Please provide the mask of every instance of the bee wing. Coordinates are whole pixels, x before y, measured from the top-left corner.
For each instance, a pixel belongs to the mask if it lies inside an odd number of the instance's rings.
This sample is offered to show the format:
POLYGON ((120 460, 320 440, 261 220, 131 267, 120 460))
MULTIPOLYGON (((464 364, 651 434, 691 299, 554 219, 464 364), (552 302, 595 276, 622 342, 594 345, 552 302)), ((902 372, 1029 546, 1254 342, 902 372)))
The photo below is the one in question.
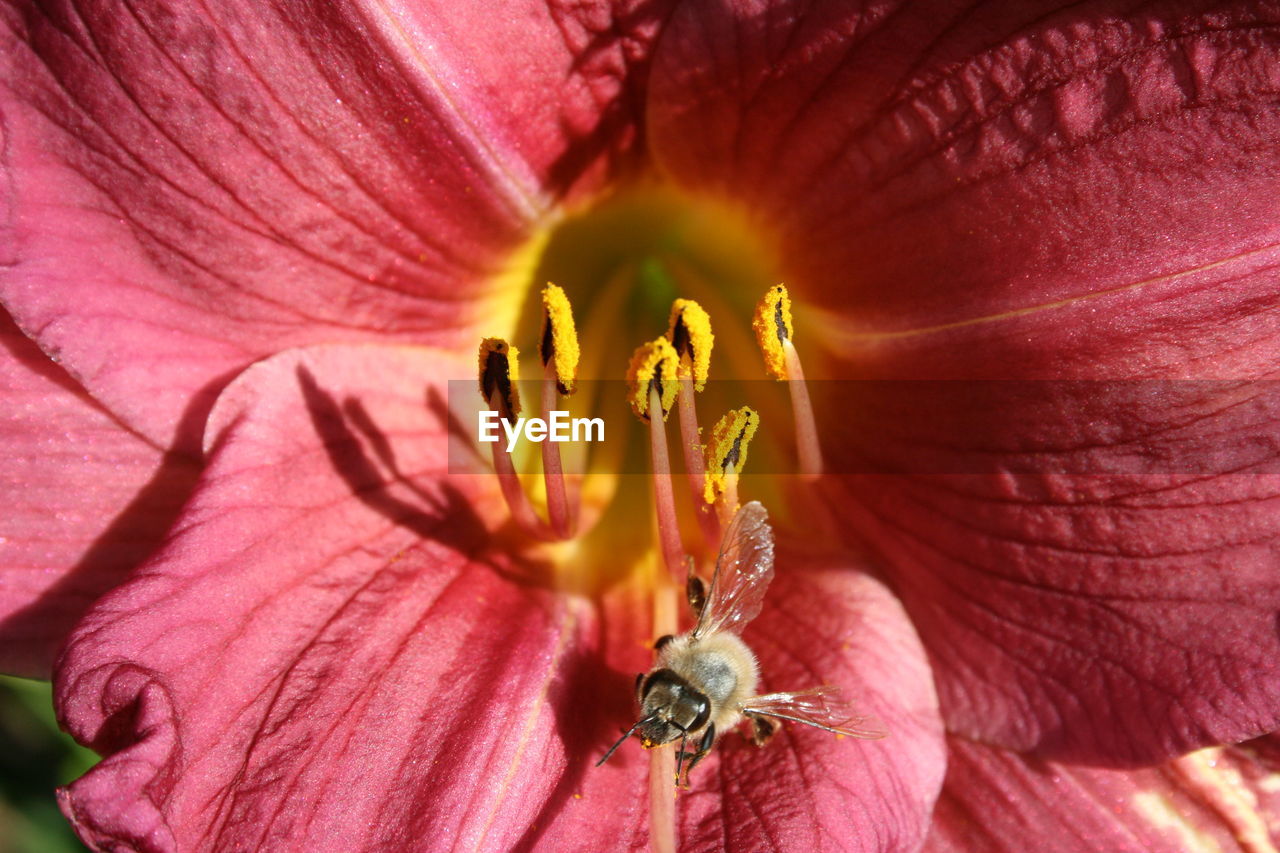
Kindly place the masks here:
POLYGON ((839 688, 828 685, 801 691, 767 694, 754 697, 742 703, 740 707, 745 714, 766 716, 800 723, 835 733, 863 739, 877 739, 886 736, 886 732, 877 726, 871 718, 854 714, 849 703, 841 698, 839 688))
POLYGON ((772 531, 765 508, 756 500, 739 507, 724 534, 715 570, 701 615, 692 634, 694 638, 718 631, 727 630, 736 633, 759 613, 765 593, 773 577, 774 547, 772 531))

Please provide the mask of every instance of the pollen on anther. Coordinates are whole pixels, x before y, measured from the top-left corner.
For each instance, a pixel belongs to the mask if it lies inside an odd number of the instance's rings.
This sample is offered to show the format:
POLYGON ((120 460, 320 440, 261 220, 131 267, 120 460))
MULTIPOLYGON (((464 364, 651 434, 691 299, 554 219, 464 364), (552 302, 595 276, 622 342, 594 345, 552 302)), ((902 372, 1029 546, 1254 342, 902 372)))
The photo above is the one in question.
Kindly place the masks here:
POLYGON ((696 301, 681 298, 674 301, 671 311, 667 336, 677 353, 678 357, 688 357, 696 391, 703 391, 707 379, 714 339, 708 314, 696 301))
POLYGON ((479 345, 479 386, 481 394, 486 403, 492 404, 496 391, 498 399, 498 412, 503 419, 511 420, 517 417, 521 410, 518 388, 518 350, 500 338, 484 338, 479 345))
POLYGON ((766 369, 771 377, 778 380, 787 380, 787 374, 783 342, 792 339, 793 335, 790 298, 785 285, 779 284, 769 289, 757 305, 753 320, 753 326, 764 357, 766 369))
POLYGON ((643 421, 650 422, 649 395, 651 387, 657 391, 662 410, 661 417, 665 420, 676 400, 678 388, 677 373, 678 357, 674 348, 664 336, 638 347, 632 357, 627 373, 628 399, 634 413, 643 421))
POLYGON ((759 415, 748 407, 728 411, 712 428, 709 440, 704 449, 706 464, 704 484, 704 500, 709 504, 714 503, 725 490, 727 473, 740 473, 747 458, 748 446, 759 425, 759 415))
POLYGON ((550 364, 555 375, 558 389, 561 395, 571 395, 575 389, 576 373, 580 356, 579 344, 570 303, 563 289, 552 283, 548 283, 542 292, 544 316, 540 348, 540 356, 544 366, 550 364))

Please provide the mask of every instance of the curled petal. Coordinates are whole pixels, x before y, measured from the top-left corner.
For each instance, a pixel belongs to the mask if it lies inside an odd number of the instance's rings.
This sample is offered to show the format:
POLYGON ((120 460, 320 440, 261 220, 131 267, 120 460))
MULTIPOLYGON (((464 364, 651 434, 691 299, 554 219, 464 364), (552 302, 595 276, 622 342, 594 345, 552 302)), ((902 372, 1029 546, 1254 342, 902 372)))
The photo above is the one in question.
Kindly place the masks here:
MULTIPOLYGON (((595 743, 609 739, 608 719, 627 713, 628 685, 602 667, 600 618, 583 600, 550 592, 539 569, 493 547, 492 516, 502 500, 484 478, 446 475, 452 423, 441 406, 445 378, 466 376, 474 369, 429 350, 337 346, 286 353, 254 366, 227 388, 210 418, 209 464, 167 544, 136 576, 94 607, 71 639, 56 676, 59 717, 75 736, 107 756, 94 770, 62 792, 62 805, 86 842, 135 850, 352 849, 419 847, 425 839, 447 839, 459 849, 505 849, 533 840, 582 793, 593 811, 616 796, 608 778, 592 788, 584 775, 595 743), (616 701, 584 701, 595 687, 616 701)), ((605 821, 599 831, 617 836, 620 825, 605 821)))
POLYGON ((0 503, 5 507, 0 539, 0 671, 47 679, 57 650, 77 620, 97 597, 109 590, 156 547, 194 483, 197 465, 189 459, 165 453, 120 425, 4 317, 0 316, 0 439, 0 503))

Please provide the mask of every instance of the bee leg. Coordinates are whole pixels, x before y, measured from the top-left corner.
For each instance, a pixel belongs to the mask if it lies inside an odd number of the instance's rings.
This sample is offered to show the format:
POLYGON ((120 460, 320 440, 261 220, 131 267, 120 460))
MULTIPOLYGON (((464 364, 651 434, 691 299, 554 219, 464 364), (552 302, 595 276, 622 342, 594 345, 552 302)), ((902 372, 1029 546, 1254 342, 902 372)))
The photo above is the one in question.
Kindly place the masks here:
POLYGON ((763 747, 776 733, 778 728, 778 724, 762 716, 748 715, 751 722, 752 730, 752 740, 758 746, 763 747))
POLYGON ((714 744, 716 734, 714 724, 709 724, 707 727, 699 745, 698 752, 691 754, 683 753, 683 757, 692 757, 687 769, 684 770, 685 787, 689 787, 689 775, 693 769, 705 756, 709 754, 714 744))
POLYGON ((705 583, 694 573, 692 560, 690 560, 686 584, 686 597, 695 617, 699 618, 705 604, 706 594, 705 583))

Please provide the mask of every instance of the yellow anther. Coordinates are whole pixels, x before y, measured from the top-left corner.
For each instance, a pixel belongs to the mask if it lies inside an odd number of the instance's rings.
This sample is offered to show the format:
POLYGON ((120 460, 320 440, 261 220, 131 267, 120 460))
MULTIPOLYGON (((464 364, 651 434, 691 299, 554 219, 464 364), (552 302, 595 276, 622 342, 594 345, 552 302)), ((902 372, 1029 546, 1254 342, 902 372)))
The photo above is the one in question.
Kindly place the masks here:
POLYGON ((518 390, 518 350, 500 338, 483 338, 479 348, 479 382, 480 392, 486 403, 492 405, 496 391, 498 398, 498 413, 504 419, 511 420, 518 416, 521 408, 518 390))
POLYGON ((770 376, 778 380, 788 379, 785 361, 783 341, 793 338, 790 300, 785 285, 779 284, 769 290, 757 305, 754 316, 753 325, 764 356, 766 369, 770 376))
POLYGON ((540 356, 544 366, 550 364, 554 372, 559 392, 563 395, 572 394, 575 386, 576 374, 580 353, 576 329, 569 301, 562 288, 549 282, 542 292, 544 316, 540 348, 540 356))
POLYGON ((685 299, 676 299, 672 306, 667 336, 680 358, 688 356, 696 391, 703 391, 708 376, 711 353, 714 342, 709 315, 696 301, 685 299))
POLYGON ((647 423, 650 419, 649 396, 651 387, 657 391, 662 410, 662 417, 664 421, 677 399, 678 383, 677 377, 678 357, 675 350, 664 336, 639 347, 633 355, 627 374, 629 402, 636 416, 647 423))
POLYGON ((710 439, 704 448, 706 464, 704 486, 704 499, 710 505, 724 492, 727 473, 740 473, 747 458, 748 446, 759 424, 759 415, 747 406, 736 410, 731 410, 722 417, 711 430, 710 439))

